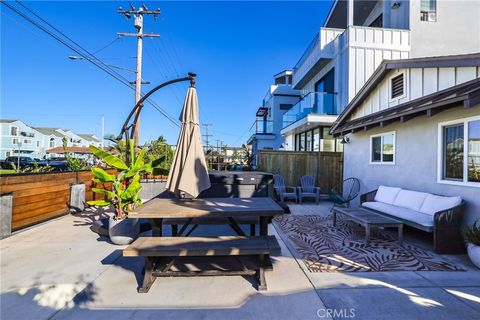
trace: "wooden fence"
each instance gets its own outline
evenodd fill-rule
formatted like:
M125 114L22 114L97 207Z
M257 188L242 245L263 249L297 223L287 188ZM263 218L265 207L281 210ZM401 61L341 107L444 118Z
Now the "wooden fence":
M308 152L286 151L272 151L260 150L258 157L260 170L279 174L283 176L287 185L294 186L298 186L300 182L300 178L304 175L311 175L315 176L317 180L317 184L321 189L321 193L327 193L333 187L341 182L343 178L343 153L335 152Z
M70 193L70 185L78 183L84 183L86 193L85 197L86 201L97 199L103 199L103 196L92 192L91 189L94 185L92 181L92 175L90 171L76 172L41 173L31 174L9 175L0 176L0 194L6 194L10 193L13 195L12 216L12 231L16 230L69 213ZM115 170L106 170L111 174ZM97 184L97 188L104 186Z

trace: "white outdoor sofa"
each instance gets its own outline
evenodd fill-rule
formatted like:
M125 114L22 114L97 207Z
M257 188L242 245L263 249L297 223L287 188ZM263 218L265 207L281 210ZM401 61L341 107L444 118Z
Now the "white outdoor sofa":
M428 193L408 190L394 187L381 186L376 190L372 191L362 195L360 199L362 207L375 211L377 213L402 221L404 224L433 234L434 240L434 250L438 253L465 253L465 247L461 232L461 226L463 215L464 201L459 196L449 197L436 195Z

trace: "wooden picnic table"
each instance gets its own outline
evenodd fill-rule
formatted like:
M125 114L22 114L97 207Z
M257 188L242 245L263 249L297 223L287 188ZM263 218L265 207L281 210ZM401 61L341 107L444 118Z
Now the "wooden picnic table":
M193 199L162 198L158 197L147 202L136 211L129 213L129 218L148 218L152 226L152 237L138 239L123 251L124 256L141 256L145 257L143 281L138 291L144 293L148 292L156 277L175 276L228 275L256 275L258 279L258 290L267 290L264 272L273 269L269 254L280 253L280 247L274 236L268 236L268 225L273 217L284 213L283 209L271 198L215 198ZM181 237L190 223L195 224L198 218L223 218L239 236L226 237L221 235L214 237ZM259 236L246 237L236 221L245 218L257 218L259 225ZM172 237L162 237L163 219L186 219L180 231L175 231ZM190 258L206 258L213 263L209 266L214 266L214 270L184 270L186 265L191 265L191 262L186 263L181 259ZM239 270L218 269L218 262L210 260L217 258L226 257L235 258L240 264ZM245 262L252 262L238 259L239 256L254 257L253 267L248 267ZM177 264L181 265L176 272L171 270ZM191 234L191 229L185 236Z
M183 218L187 219L181 230L177 235L181 235L195 218L216 218L221 217L227 219L229 224L235 231L238 235L244 236L243 232L237 223L238 219L247 218L259 218L259 235L268 235L268 224L274 216L283 214L284 210L272 199L267 197L263 198L214 198L192 199L162 198L155 198L149 201L135 211L129 213L129 218L148 218L152 226L152 231L154 236L162 236L163 219L174 219Z

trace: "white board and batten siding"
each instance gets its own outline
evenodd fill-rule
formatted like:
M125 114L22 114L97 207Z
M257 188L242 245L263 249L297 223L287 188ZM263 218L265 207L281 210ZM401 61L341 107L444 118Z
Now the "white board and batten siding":
M349 48L349 65L350 75L348 83L349 88L348 93L348 102L351 101L378 67L383 60L389 60L408 59L410 48L410 31L404 30L351 26L346 34L345 41Z
M332 42L334 51L332 60L304 86L301 89L304 93L315 92L315 85L331 68L335 67L335 90L338 94L337 99L337 105L342 109L350 102L382 62L383 60L402 59L408 59L410 48L410 31L393 29L377 28L358 26L349 26L340 37L338 37Z
M439 68L412 68L392 70L385 77L369 95L360 106L352 115L351 119L355 119L375 113L398 105L442 90L480 77L480 67L443 67ZM404 74L404 94L396 99L391 99L391 79L402 73Z

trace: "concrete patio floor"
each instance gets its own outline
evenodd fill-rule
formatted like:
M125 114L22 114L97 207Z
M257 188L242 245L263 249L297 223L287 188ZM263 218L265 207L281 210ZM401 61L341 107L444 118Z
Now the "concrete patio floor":
M69 215L19 232L8 238L0 241L1 274L0 319L7 319L165 319L361 319L480 319L480 272L473 267L465 256L443 256L447 260L464 268L466 272L447 272L309 273L301 259L296 259L296 254L276 231L274 227L270 225L270 234L276 235L282 247L282 254L273 257L274 270L266 275L269 288L267 292L258 293L254 288L251 280L239 277L158 278L148 294L137 294L136 289L141 270L142 259L121 257L122 246L115 246L89 229L93 212L75 216ZM293 214L329 214L330 203L290 205ZM405 240L425 247L429 246L428 237L407 229ZM206 235L215 233L230 234L229 227L200 227L193 233Z

